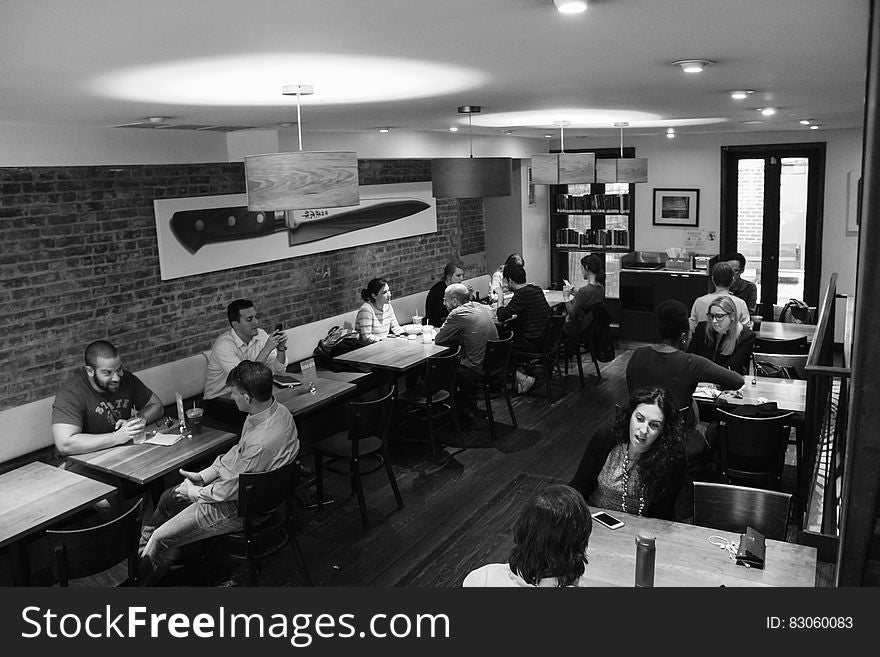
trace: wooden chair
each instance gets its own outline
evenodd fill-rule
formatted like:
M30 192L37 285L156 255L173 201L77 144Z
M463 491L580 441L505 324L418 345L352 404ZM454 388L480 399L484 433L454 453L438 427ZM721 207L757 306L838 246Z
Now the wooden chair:
M719 460L722 480L727 484L733 480L752 482L765 482L767 488L776 489L780 484L784 465L792 412L780 413L771 417L749 417L735 414L720 408L716 410L720 421L719 434Z
M517 427L517 424L510 396L509 374L512 351L513 333L508 333L503 339L487 341L483 364L483 371L481 379L491 438L494 442L496 437L494 415L491 403L493 396L503 395L505 399L513 427Z
M574 357L578 368L579 379L581 388L585 387L582 356L589 355L594 365L597 379L602 379L598 361L591 346L592 327L590 325L577 341L566 334L561 341L564 350L565 366L565 374L568 373L569 358Z
M809 350L808 340L806 336L786 339L773 339L756 337L753 347L753 352L779 354L807 354Z
M46 536L50 551L53 556L54 579L63 587L69 587L69 580L95 575L109 569L127 559L128 578L120 585L125 586L137 586L138 564L138 547L141 530L143 499L138 499L136 503L126 512L117 518L101 525L82 529L66 530L46 530Z
M754 362L754 370L757 375L776 378L795 379L802 380L806 378L806 366L808 354L762 353L755 352L752 357Z
M247 562L251 586L259 586L259 577L262 561L289 544L306 585L313 586L301 549L297 541L293 515L297 470L296 461L270 471L246 473L239 474L238 515L242 518L243 530L207 539L214 555L239 562Z
M350 414L348 431L335 434L313 444L315 467L317 501L319 511L323 510L323 470L349 475L352 494L357 496L364 531L370 528L361 477L384 467L399 508L403 508L404 504L388 457L386 436L394 404L394 389L378 400L349 403ZM363 457L374 456L379 464L374 467L365 470ZM332 464L344 460L349 464L347 470L335 469Z
M693 485L693 524L736 533L744 533L749 526L760 532L768 539L785 540L792 497L790 494L762 489L718 483L695 481Z
M398 403L403 411L407 411L407 419L422 421L426 423L433 454L437 456L439 452L435 422L444 418L451 418L462 449L466 448L463 435L457 417L455 403L455 379L460 360L460 346L450 355L428 357L426 362L424 384L404 391L398 395Z
M541 352L530 352L514 350L514 358L516 362L526 364L540 366L545 384L548 404L552 406L553 400L551 385L551 378L554 371L560 371L558 359L559 359L560 343L563 333L565 315L551 315L545 337L543 348Z

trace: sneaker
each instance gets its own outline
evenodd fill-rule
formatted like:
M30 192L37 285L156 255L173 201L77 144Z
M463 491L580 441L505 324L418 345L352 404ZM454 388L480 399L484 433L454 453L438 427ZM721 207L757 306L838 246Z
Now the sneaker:
M536 381L535 377L523 374L523 375L517 377L517 392L520 394L525 394L534 386Z

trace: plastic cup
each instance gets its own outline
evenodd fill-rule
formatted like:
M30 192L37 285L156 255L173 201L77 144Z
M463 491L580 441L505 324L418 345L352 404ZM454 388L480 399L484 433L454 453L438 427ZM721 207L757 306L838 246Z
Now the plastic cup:
M139 432L134 435L132 439L133 444L143 444L146 439L146 423L139 419L140 428Z
M196 407L194 408L190 408L185 411L187 424L189 429L192 434L201 434L202 418L204 411L202 408Z
M422 325L422 318L420 315L416 314L412 316L412 323L415 325Z
M762 320L762 316L758 315L752 315L751 318L753 326L753 331L758 331L760 328Z

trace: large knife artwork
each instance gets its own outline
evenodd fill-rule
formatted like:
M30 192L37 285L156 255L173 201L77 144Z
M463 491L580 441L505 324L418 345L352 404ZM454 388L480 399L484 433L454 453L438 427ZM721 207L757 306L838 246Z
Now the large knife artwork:
M287 231L290 246L308 243L349 232L379 225L416 214L430 207L428 203L417 199L372 199L362 199L359 207L348 209L344 208L303 210L283 212L258 212L248 211L247 206L179 211L174 213L171 219L171 228L178 241L192 254L207 244L258 237L282 231Z

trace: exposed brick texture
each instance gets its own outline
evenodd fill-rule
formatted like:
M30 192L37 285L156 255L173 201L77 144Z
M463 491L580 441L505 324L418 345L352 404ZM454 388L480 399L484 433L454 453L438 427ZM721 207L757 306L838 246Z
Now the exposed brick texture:
M371 277L385 276L397 297L429 288L448 261L483 262L484 242L483 202L477 199L437 199L437 233L165 281L160 279L153 199L245 192L242 163L217 164L0 168L0 356L5 380L0 410L53 394L60 380L82 362L82 349L94 339L109 339L120 349L126 367L136 370L181 358L209 348L215 336L227 327L225 305L235 297L253 298L267 327L282 320L288 328L347 311L360 305L359 291ZM360 160L359 173L361 185L430 180L430 160ZM315 280L315 270L329 268L331 277ZM475 264L466 265L466 276L483 274ZM401 308L397 311L405 316L413 309Z

